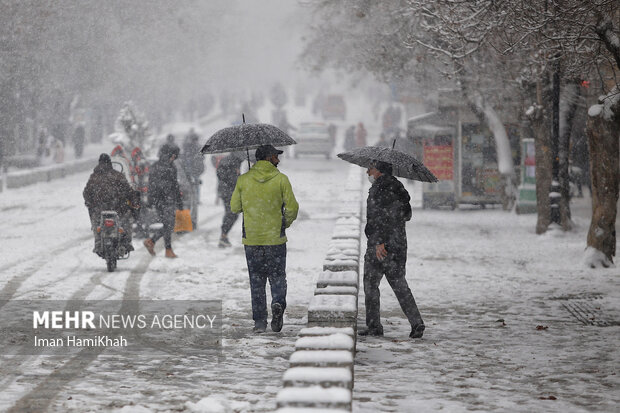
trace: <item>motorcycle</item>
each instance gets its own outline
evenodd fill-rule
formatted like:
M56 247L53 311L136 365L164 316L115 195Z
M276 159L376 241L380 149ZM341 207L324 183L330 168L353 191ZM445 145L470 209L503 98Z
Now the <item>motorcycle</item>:
M117 260L129 258L129 252L123 240L125 229L120 225L120 221L117 212L113 211L101 211L100 225L97 228L97 236L100 237L101 255L106 261L108 271L113 272L116 268L117 264Z

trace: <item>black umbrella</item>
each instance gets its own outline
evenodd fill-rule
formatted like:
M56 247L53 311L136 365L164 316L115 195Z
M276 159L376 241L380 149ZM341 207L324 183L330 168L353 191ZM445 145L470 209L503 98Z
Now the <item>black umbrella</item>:
M297 143L293 139L284 132L275 126L268 124L245 124L245 118L243 117L244 123L240 125L225 128L218 131L210 137L201 150L201 154L208 154L230 152L245 150L248 155L248 164L249 162L249 150L258 148L259 146L271 144L275 147L292 145Z
M392 165L392 174L396 176L424 182L437 182L438 180L429 169L425 167L422 163L412 156L406 153L391 148L370 146L358 148L348 152L338 154L337 156L344 160L357 165L368 168L374 166L374 162L381 161Z

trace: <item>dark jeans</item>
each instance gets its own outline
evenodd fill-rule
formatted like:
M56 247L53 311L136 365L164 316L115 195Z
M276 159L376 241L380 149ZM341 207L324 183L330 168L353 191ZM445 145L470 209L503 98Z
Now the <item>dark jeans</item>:
M286 271L286 244L279 245L259 246L245 246L245 251L250 281L253 318L254 322L266 322L268 314L266 304L266 281L269 280L271 290L272 304L279 303L284 311L286 307L286 294L287 290Z
M155 242L162 237L164 238L165 248L171 248L171 236L174 229L175 222L176 206L174 205L156 205L156 209L158 217L158 221L163 224L163 227L156 231L151 238L153 242Z
M379 287L381 279L385 275L398 300L401 307L411 325L424 324L414 298L405 277L406 271L406 257L395 259L389 256L381 262L376 259L374 247L368 247L365 257L364 268L364 286L366 313L366 323L369 328L380 328L381 324L380 317L380 294Z
M221 233L226 236L230 230L239 217L239 214L236 214L231 211L230 204L231 197L221 197L224 204L225 212L223 219L221 229Z

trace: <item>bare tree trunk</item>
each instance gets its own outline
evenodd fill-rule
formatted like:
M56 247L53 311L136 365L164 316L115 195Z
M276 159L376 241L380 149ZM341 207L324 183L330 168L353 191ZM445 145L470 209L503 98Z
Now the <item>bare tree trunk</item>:
M588 112L587 128L588 142L590 154L590 169L592 184L592 219L587 238L587 245L603 253L611 263L616 251L616 235L615 226L619 193L620 105L620 90L615 88L610 94L599 100L600 104L592 106ZM605 262L600 262L601 265L606 266ZM590 264L596 266L595 262Z
M536 229L536 234L541 234L546 232L550 223L550 208L549 191L551 186L552 176L552 158L551 137L549 131L548 119L544 115L543 106L537 105L529 109L528 113L535 141L535 163L537 211L538 215Z
M573 121L577 107L580 89L578 81L572 81L565 89L567 92L564 99L566 103L566 108L564 112L564 122L565 126L560 135L558 155L559 161L559 169L558 174L561 197L559 201L560 213L560 224L563 230L570 230L573 226L571 218L570 203L569 161L570 138L572 129Z

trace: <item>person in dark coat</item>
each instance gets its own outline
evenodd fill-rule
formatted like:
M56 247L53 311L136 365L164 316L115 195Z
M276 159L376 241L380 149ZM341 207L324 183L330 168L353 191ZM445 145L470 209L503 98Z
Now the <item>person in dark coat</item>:
M171 236L174 229L176 210L183 209L182 197L177 178L177 170L174 164L174 160L179 156L179 147L173 144L167 143L160 148L159 155L159 160L150 167L148 191L149 204L156 209L159 220L164 226L155 232L152 237L148 238L144 241L144 245L151 255L155 255L154 246L158 239L163 237L165 245L165 256L168 258L176 258L177 256L172 249L171 242Z
M238 218L238 214L232 212L230 206L231 199L237 180L237 178L240 174L240 167L243 160L243 154L232 153L220 160L216 173L218 181L217 187L219 199L220 197L224 205L225 211L221 227L221 236L218 246L221 248L231 247L231 243L228 239L228 233Z
M203 156L200 152L201 147L199 143L199 135L197 135L193 128L192 128L186 137L183 144L183 150L181 155L183 168L188 176L195 191L196 198L200 200L200 177L205 169L204 160Z
M139 208L139 194L131 188L124 174L113 169L111 159L109 155L102 153L99 158L99 162L90 177L83 192L85 203L88 209L91 222L91 226L95 236L95 247L94 252L101 254L101 249L100 240L96 231L100 223L100 216L102 211L116 211L119 217L121 227L125 229L122 240L126 245L128 251L134 251L131 241L132 230L131 227L132 208Z
M379 286L381 279L385 275L412 327L410 338L421 338L425 327L413 296L405 278L406 273L407 241L405 223L411 219L410 196L402 184L392 174L392 168L390 164L382 162L376 162L367 172L372 185L369 191L367 203L367 222L365 228L365 233L368 239L366 252L364 258L364 285L367 329L361 332L360 335L383 336L383 327L380 320L380 299Z
M182 160L184 168L187 172L189 174L197 178L204 172L205 167L203 157L200 152L199 136L192 128L186 137L183 144Z
M81 158L83 154L85 142L85 129L84 125L80 124L76 126L73 134L72 139L74 147L74 152L77 159Z
M356 126L352 125L345 131L344 150L348 152L349 151L350 151L356 147L355 132L355 127Z

